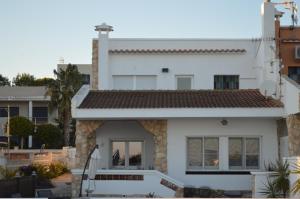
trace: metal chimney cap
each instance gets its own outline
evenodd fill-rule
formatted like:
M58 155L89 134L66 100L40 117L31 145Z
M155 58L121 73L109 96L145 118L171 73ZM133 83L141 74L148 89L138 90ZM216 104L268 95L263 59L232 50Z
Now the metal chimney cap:
M95 31L104 31L108 32L113 31L113 27L112 26L105 24L107 23L103 23L100 25L95 26Z

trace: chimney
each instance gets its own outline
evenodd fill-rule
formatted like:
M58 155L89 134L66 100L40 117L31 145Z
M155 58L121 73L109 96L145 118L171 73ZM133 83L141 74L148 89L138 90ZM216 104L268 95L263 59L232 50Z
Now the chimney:
M106 90L110 89L111 74L108 62L109 50L109 34L112 30L113 32L113 27L108 25L104 23L100 24L102 25L95 26L95 31L98 31L98 80L98 89L101 90Z

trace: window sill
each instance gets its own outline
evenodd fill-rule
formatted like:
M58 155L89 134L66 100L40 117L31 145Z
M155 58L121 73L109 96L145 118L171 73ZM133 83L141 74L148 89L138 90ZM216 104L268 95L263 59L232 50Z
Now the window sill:
M188 175L251 175L251 172L249 171L186 171L185 174Z

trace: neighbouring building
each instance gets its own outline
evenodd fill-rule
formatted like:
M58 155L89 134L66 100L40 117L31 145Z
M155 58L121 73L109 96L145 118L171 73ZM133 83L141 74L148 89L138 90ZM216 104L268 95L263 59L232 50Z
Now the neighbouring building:
M6 124L8 117L8 106L10 110L10 117L18 116L22 116L27 118L37 124L54 122L54 120L56 117L56 111L52 112L49 108L50 96L46 96L46 87L14 86L4 86L0 88L0 124L1 126L0 131L0 135L4 135L5 124Z
M77 66L78 70L82 75L83 80L83 84L86 84L91 85L92 81L91 77L92 71L92 65L90 64L73 64ZM58 72L60 70L65 70L68 64L57 64L57 68Z
M278 56L281 58L283 66L282 73L298 83L299 85L300 81L300 27L288 26L280 26L280 21L278 18L276 21L276 28L277 32L276 37L278 53Z
M97 143L102 156L95 182L94 195L129 195L154 193L163 197L182 196L184 187L210 187L214 189L248 191L252 189L251 171L265 171L265 165L275 161L285 155L300 155L299 123L299 96L300 88L288 78L280 75L281 63L276 47L276 20L282 15L269 0L262 4L262 37L255 39L136 39L110 38L109 34L114 28L105 24L95 27L99 37L93 40L92 46L93 50L92 58L91 87L83 86L72 100L72 116L77 120L76 133L77 166L73 171L73 196L78 196L81 176L87 155ZM89 186L90 181L84 180L82 192Z

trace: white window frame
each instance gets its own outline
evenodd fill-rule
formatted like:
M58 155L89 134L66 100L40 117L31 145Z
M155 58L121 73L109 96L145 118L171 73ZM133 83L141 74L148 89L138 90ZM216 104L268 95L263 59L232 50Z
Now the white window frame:
M189 171L203 171L201 170L208 171L215 171L220 170L221 167L220 162L220 137L218 136L198 136L196 137L186 137L186 170ZM206 168L205 163L205 138L214 138L218 139L218 161L219 159L218 167L216 168ZM202 166L197 168L193 168L189 167L189 157L188 152L189 154L188 147L188 140L191 139L202 139Z
M178 83L178 78L190 78L191 80L191 89L190 90L194 89L194 75L175 75L175 86L176 90L178 90L178 86L177 81Z
M110 151L109 155L110 167L113 169L127 169L134 170L138 169L140 170L145 168L145 154L146 156L145 149L145 140L138 139L134 140L136 139L111 139L110 142ZM112 163L112 149L113 151L112 144L114 142L124 142L125 144L125 165L123 166L114 166ZM141 162L142 160L141 165L140 167L136 166L130 166L129 163L129 143L132 142L141 142L142 144L142 150L141 155L142 153Z
M245 170L247 171L252 170L259 170L261 169L262 157L262 141L261 137L257 136L228 136L228 169L231 171L241 171ZM229 158L230 152L229 146L230 148L229 142L230 138L241 138L242 140L242 167L240 168L230 168ZM246 140L248 139L258 139L259 143L259 147L258 168L247 168L246 163Z

